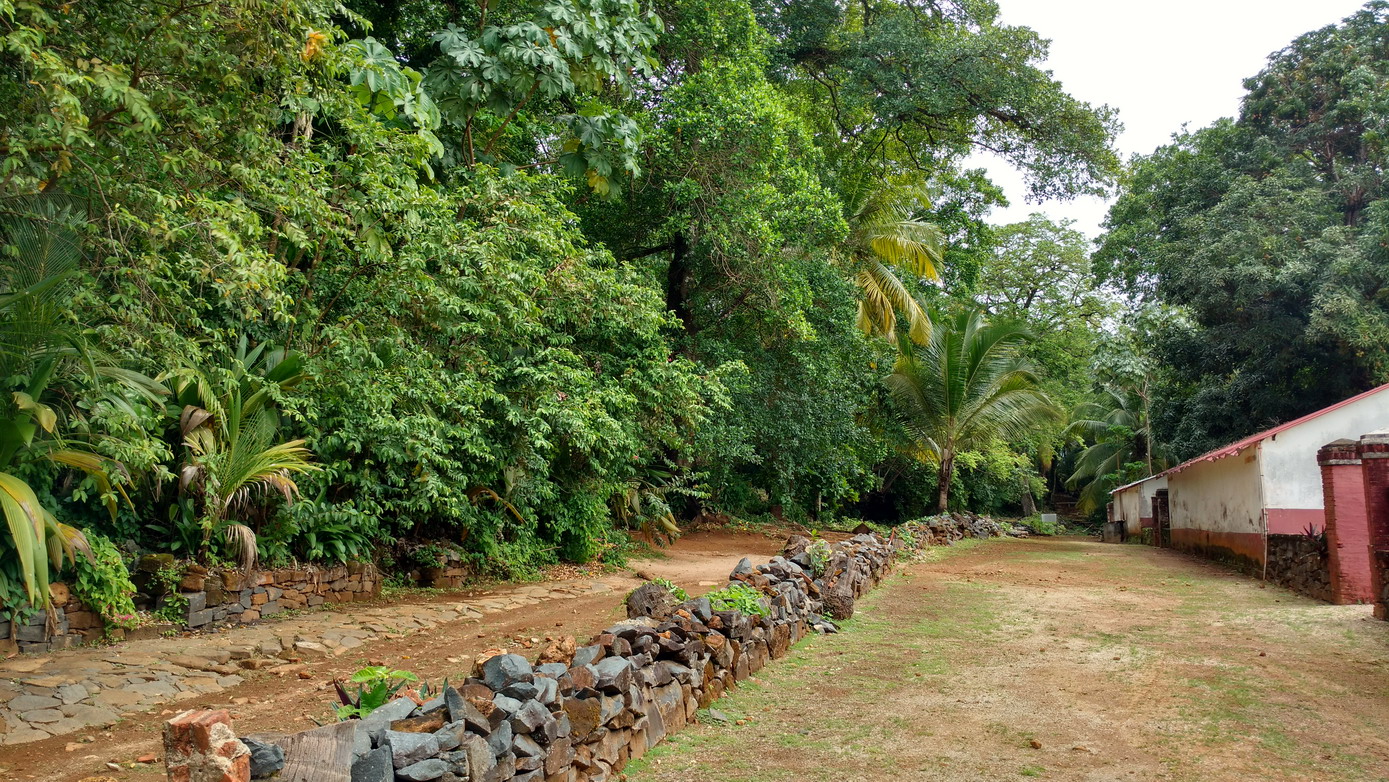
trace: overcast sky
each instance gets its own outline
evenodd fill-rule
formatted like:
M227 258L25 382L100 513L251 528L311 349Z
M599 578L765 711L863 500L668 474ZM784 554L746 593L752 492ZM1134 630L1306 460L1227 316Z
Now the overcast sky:
M1117 108L1125 128L1117 147L1125 160L1135 153L1146 154L1164 143L1187 122L1193 131L1223 116L1235 116L1243 92L1242 80L1260 71L1271 53L1287 46L1298 35L1339 21L1362 7L1361 0L1169 0L1159 3L1124 0L999 0L1002 23L1029 27L1052 42L1047 66L1072 96L1096 105L1105 103ZM1004 189L1012 206L995 210L990 219L999 224L1023 220L1032 211L1042 211L1054 219L1071 218L1086 235L1097 236L1108 204L1096 198L1038 204L1025 202L1022 177L1001 161L980 156L972 165L983 165Z

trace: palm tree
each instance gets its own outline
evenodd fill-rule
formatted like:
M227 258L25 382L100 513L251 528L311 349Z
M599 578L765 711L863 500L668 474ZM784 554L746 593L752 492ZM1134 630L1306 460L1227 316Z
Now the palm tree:
M1156 456L1149 425L1149 398L1146 380L1120 387L1105 387L1098 400L1080 404L1073 411L1065 435L1092 443L1077 456L1075 468L1066 485L1073 488L1084 484L1076 507L1083 512L1090 512L1104 505L1117 477L1124 471L1125 466L1142 462L1146 475L1154 475L1155 469L1166 465L1161 455Z
M304 378L299 355L278 350L267 350L264 344L250 351L244 336L229 366L212 372L187 367L171 374L168 379L178 413L186 460L180 470L180 490L201 499L201 556L206 557L215 534L220 533L233 548L240 566L252 567L256 556L256 535L250 527L235 520L236 513L252 506L256 492L280 494L290 503L299 492L292 475L318 470L303 439L275 442L280 419L273 405L273 391L294 387Z
M112 388L103 398L115 405L129 406L128 395L137 394L157 402L159 388L150 378L108 365L89 345L69 314L80 254L77 236L67 224L73 219L56 199L24 200L7 204L12 211L0 221L0 235L10 250L0 265L0 376L12 385L0 400L0 510L8 536L0 540L0 585L17 579L31 604L48 607L50 574L57 573L80 552L90 556L89 544L81 531L60 521L41 504L33 487L14 473L19 466L40 462L82 471L90 476L114 518L120 485L111 480L110 470L123 470L120 464L70 440L66 428L79 409L60 403L59 387L68 381L82 380L88 387L108 383Z
M851 232L845 245L855 282L863 294L858 307L857 324L865 333L895 339L899 311L905 317L912 340L923 344L929 335L931 323L927 314L899 277L897 271L905 271L919 278L939 279L938 268L943 260L944 236L937 226L916 216L928 203L923 189L917 185L880 182L874 187L849 196Z
M1056 415L1051 401L1038 387L1037 377L1018 351L1030 336L1020 325L987 323L981 311L971 310L933 325L926 343L918 346L899 338L901 353L891 374L885 381L900 421L916 444L920 455L938 466L938 507L942 513L948 508L949 488L957 454L997 439L1018 438Z

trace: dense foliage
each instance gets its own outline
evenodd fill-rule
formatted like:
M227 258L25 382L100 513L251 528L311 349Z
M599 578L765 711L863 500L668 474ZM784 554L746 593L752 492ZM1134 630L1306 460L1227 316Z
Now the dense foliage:
M1174 142L1137 161L1108 220L1109 231L1096 258L1096 270L1135 298L1168 306L1174 315L1151 331L1152 354L1162 369L1153 404L1154 437L1182 458L1324 406L1389 379L1389 196L1384 139L1389 125L1389 4L1376 1L1338 25L1308 33L1271 57L1266 68L1249 80L1239 117L1178 136Z
M452 540L484 570L516 574L547 563L620 554L628 530L667 533L697 514L813 516L857 511L902 458L964 486L956 496L998 508L1031 493L1050 434L963 437L949 456L913 448L884 400L898 341L924 348L965 326L941 313L986 304L1000 319L1042 324L1033 362L1083 380L1097 308L1078 318L1051 310L1094 294L1076 279L1053 284L1037 306L1005 306L1009 270L1053 250L1067 270L1076 265L1068 238L1016 239L1065 227L1025 226L996 238L982 219L999 192L960 161L975 148L997 149L1026 169L1035 193L1063 196L1102 190L1116 173L1113 112L1074 101L1039 65L1046 45L1033 31L999 25L993 3L885 0L849 6L733 0L558 0L479 3L265 0L175 5L0 1L0 196L9 298L42 281L18 275L28 225L70 241L73 270L44 292L62 300L40 313L68 347L30 351L7 342L4 412L21 436L0 467L34 497L4 511L11 531L0 545L0 601L13 605L21 588L41 601L44 579L82 554L78 527L108 535L129 552L151 547L210 560L350 559L400 539ZM4 299L0 326L33 330L38 316ZM104 543L82 573L109 569L112 548Z

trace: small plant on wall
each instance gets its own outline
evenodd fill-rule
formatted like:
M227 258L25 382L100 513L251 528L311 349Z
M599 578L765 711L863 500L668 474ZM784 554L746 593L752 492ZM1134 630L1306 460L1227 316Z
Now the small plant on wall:
M728 611L735 610L749 616L770 616L770 610L763 600L763 594L756 589L741 583L734 583L723 589L708 594L713 610L720 611Z
M419 682L419 676L409 671L392 669L387 666L370 666L358 670L348 679L348 683L356 685L356 693L350 693L342 680L335 680L334 685L341 704L335 708L338 720L361 719L389 701L406 686ZM428 695L428 688L426 684L421 689Z

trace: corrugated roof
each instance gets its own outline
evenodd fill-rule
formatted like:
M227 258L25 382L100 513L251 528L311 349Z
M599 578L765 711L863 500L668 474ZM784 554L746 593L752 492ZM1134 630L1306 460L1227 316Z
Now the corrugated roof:
M1389 389L1389 384L1385 384L1346 399L1322 409L1247 437L1184 462L1155 475L1115 489L1112 494L1151 479L1178 473L1199 463L1214 461L1238 454L1266 439L1315 419L1325 414Z
M1159 477L1165 473L1160 473L1154 475L1139 479L1111 490L1111 494L1116 494L1120 492L1139 485L1146 482L1151 479Z

